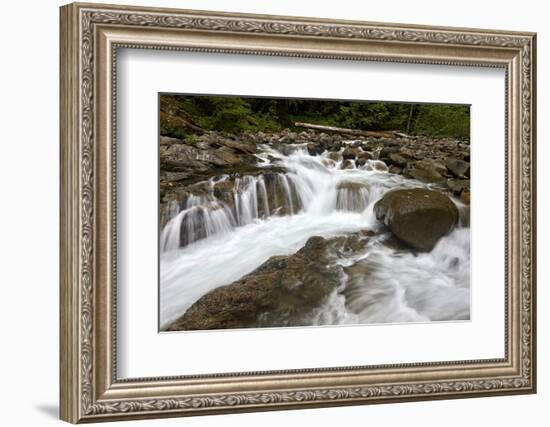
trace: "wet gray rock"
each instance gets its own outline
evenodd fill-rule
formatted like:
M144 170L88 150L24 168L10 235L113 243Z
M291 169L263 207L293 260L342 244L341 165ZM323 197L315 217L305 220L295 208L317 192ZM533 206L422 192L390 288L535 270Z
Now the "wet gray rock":
M333 144L335 141L335 140L334 136L332 136L322 133L319 137L319 143L324 146L328 146Z
M397 152L395 153L390 153L388 156L389 161L394 164L401 167L405 167L410 160L410 158L406 158L402 153Z
M448 179L447 182L447 186L452 192L456 194L460 194L464 191L468 191L469 193L470 187L470 180L462 179Z
M350 235L327 239L320 237L311 237L303 248L293 255L272 257L251 273L229 285L218 288L206 294L193 304L184 315L172 323L166 330L172 331L181 330L196 330L282 326L301 326L310 324L308 319L312 311L321 306L335 289L339 286L343 268L332 261L335 256L357 252L363 249L368 240L369 233L356 233Z
M400 167L395 165L391 165L388 170L390 173L397 174L402 174L403 172L403 168Z
M440 163L430 159L422 160L408 163L402 173L405 175L423 182L431 183L444 184L446 180L444 176L445 170L445 166Z
M308 153L313 156L316 155L323 153L325 151L323 147L321 145L314 143L308 143L307 146Z
M360 167L366 164L369 159L370 161L373 157L371 153L370 152L362 151L358 154L356 162L356 167Z
M353 160L349 159L347 159L342 162L341 169L352 169L354 168L354 164Z
M328 158L334 161L341 161L342 159L342 155L338 152L332 152L328 153Z
M342 146L341 142L334 140L336 141L332 141L331 143L324 146L326 150L327 150L330 152L338 152L341 150Z
M342 154L344 160L350 159L350 160L354 159L360 154L360 150L358 148L354 148L349 146L345 148Z
M361 151L357 156L358 159L365 160L369 160L373 159L373 155L370 152L366 151Z
M469 176L470 168L470 163L466 161L461 160L454 158L447 158L445 163L448 170L449 170L456 176L460 178L465 178L463 177Z
M391 154L398 153L400 150L401 149L397 146L386 146L380 150L380 154L379 155L380 159L388 159L390 155Z
M248 154L255 154L259 152L259 150L256 145L248 142L243 141L239 141L228 139L219 139L218 144L229 149L233 150L237 153Z
M253 156L258 150L254 144L240 142L222 138L216 135L210 134L201 136L201 140L195 144L191 144L183 140L161 136L160 153L160 163L161 171L172 172L181 172L200 173L215 168L234 167L234 166L255 161ZM207 148L198 145L201 144L208 144Z

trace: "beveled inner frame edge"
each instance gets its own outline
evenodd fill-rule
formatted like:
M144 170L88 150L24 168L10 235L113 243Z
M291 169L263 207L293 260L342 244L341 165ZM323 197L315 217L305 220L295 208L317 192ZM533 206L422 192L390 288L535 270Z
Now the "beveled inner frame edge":
M450 366L457 370L468 370L497 368L501 375L517 374L515 368L511 373L509 369L513 364L508 355L512 345L508 319L505 315L505 357L501 359L471 360L395 364L374 366L370 365L266 371L173 376L168 377L117 379L116 370L116 285L112 285L112 315L111 326L112 330L111 383L115 388L126 389L126 383L137 383L141 386L147 384L154 387L153 383L164 382L163 387L176 381L201 387L204 381L199 385L198 380L215 380L210 383L218 383L223 378L225 383L234 383L235 378L241 383L247 380L262 381L262 377L269 376L271 380L275 375L285 382L291 375L293 380L304 378L311 378L311 374L319 374L323 378L333 378L335 373L339 376L361 377L357 382L350 379L350 384L365 384L364 371L382 370L388 373L396 368L402 369L400 376L423 374L428 371L446 372ZM239 49L222 47L210 47L211 40L204 46L197 46L198 40L203 40L205 35L200 32L191 41L168 39L168 32L176 36L177 32L162 30L162 36L154 35L153 40L142 34L144 41L128 43L126 31L116 26L96 26L97 38L105 37L106 48L105 57L110 53L111 57L111 77L112 159L113 176L116 176L116 59L117 49L158 49L179 51L236 54L280 56L319 59L335 59L356 61L399 62L417 64L447 65L502 68L506 70L506 85L508 81L510 63L492 57L490 62L475 62L478 58L469 61L462 59L458 61L449 59L403 59L391 54L384 56L372 56L371 52L363 55L330 53L318 54L312 53L306 48L295 51L290 50L282 52L278 49L262 48ZM113 263L112 280L116 283L116 221L112 231ZM112 218L116 219L116 185L115 178L111 178L113 182L112 209ZM505 285L505 304L508 304L508 278ZM146 29L142 32L158 33L156 29ZM506 220L509 216L508 200L506 200ZM165 40L166 44L158 44L157 38ZM505 97L508 98L509 87L505 87ZM509 156L506 149L505 162ZM508 111L508 99L505 110ZM489 375L499 374L494 371ZM505 173L508 175L508 166ZM212 37L216 35L205 34Z

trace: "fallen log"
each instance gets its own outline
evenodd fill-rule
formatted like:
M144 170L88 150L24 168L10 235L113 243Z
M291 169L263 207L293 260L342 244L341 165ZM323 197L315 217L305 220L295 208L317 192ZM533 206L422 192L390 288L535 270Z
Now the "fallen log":
M331 126L320 125L308 123L297 122L294 124L296 127L300 127L327 132L331 132L344 134L356 136L371 137L397 138L408 138L409 136L403 133L395 131L370 131L355 129L342 128Z
M185 119L181 119L182 124L189 129L195 132L200 134L211 133L211 131L206 130Z
M188 119L181 116L176 113L169 113L165 111L161 110L160 114L161 122L164 122L172 126L175 126L187 129L194 133L201 134L209 133L211 132L200 127Z

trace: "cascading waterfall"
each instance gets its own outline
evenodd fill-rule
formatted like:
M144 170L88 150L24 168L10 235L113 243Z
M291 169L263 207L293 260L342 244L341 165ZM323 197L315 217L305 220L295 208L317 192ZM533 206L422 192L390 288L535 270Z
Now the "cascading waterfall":
M237 225L230 208L209 196L204 198L194 196L190 196L187 202L186 208L180 212L166 224L161 234L160 241L161 250L164 252L178 249L180 246L189 244L201 239L231 231L235 225Z
M367 188L360 186L359 187L351 186L351 188L347 188L345 187L337 189L336 210L347 211L363 212L366 208L368 204L369 196Z
M373 206L387 191L396 188L426 187L426 185L389 172L387 167L381 160L368 160L362 165L344 169L344 159L336 160L328 152L315 156L309 155L304 145L292 145L279 150L264 145L259 164L263 173L235 178L223 177L210 180L206 194L188 196L183 208L174 201L168 208L172 217L163 228L160 239L160 320L162 328L180 316L199 298L215 288L229 284L254 270L272 256L294 254L312 236L331 236L368 229L383 233L383 227L374 215ZM418 255L396 252L374 239L358 259L334 259L344 267L342 288L334 292L325 305L312 314L311 324L368 323L459 319L469 317L469 225L461 221L459 227L442 239L431 252ZM361 270L361 262L369 260L368 284ZM467 207L456 201L462 218ZM285 173L273 172L272 166L283 169ZM220 181L225 187L220 191Z
M258 190L261 200L261 206L263 209L264 215L268 215L270 211L266 184L263 176L259 176L257 184L258 188Z
M239 226L243 226L255 221L272 215L291 214L296 213L296 207L300 205L294 184L286 174L277 174L267 185L264 175L250 176L235 179L230 197L225 200L220 199L215 196L216 183L225 180L210 180L210 192L204 196L190 195L187 199L184 209L178 212L179 204L173 201L169 204L168 210L171 218L162 230L160 241L161 252L171 251L216 234L225 233Z

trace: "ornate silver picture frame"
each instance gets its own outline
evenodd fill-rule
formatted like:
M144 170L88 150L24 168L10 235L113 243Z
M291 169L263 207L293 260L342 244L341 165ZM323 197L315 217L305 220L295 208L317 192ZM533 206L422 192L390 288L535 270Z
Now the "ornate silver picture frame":
M536 392L536 143L535 115L536 73L536 36L532 33L327 20L311 18L253 15L76 3L61 7L60 120L61 149L60 290L60 418L71 423L269 410L531 393ZM505 220L504 325L504 358L336 367L183 376L121 379L117 375L117 338L116 127L117 51L124 48L309 58L457 66L498 67L505 71L505 177Z

